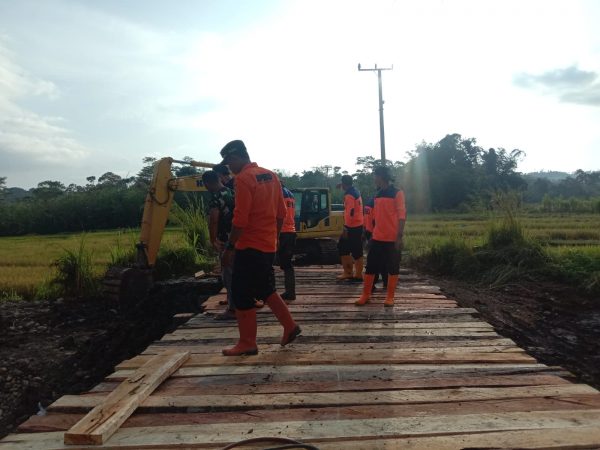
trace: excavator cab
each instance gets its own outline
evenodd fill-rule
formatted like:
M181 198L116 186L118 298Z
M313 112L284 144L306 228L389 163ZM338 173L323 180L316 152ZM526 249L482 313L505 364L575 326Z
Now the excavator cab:
M295 192L296 202L296 229L301 231L305 230L309 230L319 226L322 220L324 226L329 226L330 218L329 193L329 189L306 189L299 192Z
M327 264L337 263L339 259L337 248L337 241L343 229L343 212L333 210L331 200L330 190L326 188L303 188L299 189L292 189L296 201L295 208L295 217L297 234L296 253L308 255L311 260Z

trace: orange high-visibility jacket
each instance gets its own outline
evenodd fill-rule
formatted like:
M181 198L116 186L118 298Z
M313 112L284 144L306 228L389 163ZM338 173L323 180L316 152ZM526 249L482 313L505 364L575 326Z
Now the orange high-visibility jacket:
M282 191L287 213L283 223L283 226L281 232L290 233L296 233L295 220L295 199L294 195L290 190L285 187L282 187Z
M344 225L349 228L353 228L363 226L364 221L362 199L359 191L352 185L345 193L344 198Z
M236 244L236 249L242 250L250 248L269 253L275 252L277 247L277 219L283 220L286 216L286 208L284 203L281 185L276 174L266 169L260 167L254 162L246 165L236 177L235 204L233 223L234 227L243 229L243 233Z
M365 230L370 233L372 233L374 228L374 221L373 214L374 202L371 198L371 200L367 201L364 206L364 222Z
M398 189L393 186L389 186L386 190L381 190L376 194L374 202L373 216L374 222L373 239L378 241L389 242L394 242L397 240L400 220L406 220L406 214L405 199L403 191Z

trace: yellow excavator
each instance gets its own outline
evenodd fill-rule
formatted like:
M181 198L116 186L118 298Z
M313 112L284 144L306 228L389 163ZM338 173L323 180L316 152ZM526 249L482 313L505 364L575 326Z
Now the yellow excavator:
M214 164L194 161L182 161L167 157L157 161L154 166L153 176L146 196L141 226L140 240L137 244L136 263L131 267L113 267L108 270L104 280L105 291L107 295L122 302L129 302L133 299L145 296L153 284L152 272L155 264L173 200L175 192L205 192L201 174L178 177L173 176L172 164L184 164L207 169L214 167ZM303 188L292 190L296 201L296 220L297 238L296 253L301 254L325 264L334 264L338 262L337 239L343 231L343 212L331 204L331 194L328 188Z

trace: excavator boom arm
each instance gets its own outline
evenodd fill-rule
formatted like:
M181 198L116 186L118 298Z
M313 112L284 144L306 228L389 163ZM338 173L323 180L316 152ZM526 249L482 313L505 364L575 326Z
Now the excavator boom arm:
M175 191L194 192L207 191L203 184L201 175L193 175L181 177L173 177L171 169L173 163L185 163L196 167L213 168L214 164L191 161L180 161L169 158L163 158L155 163L153 175L146 197L141 225L140 241L137 246L138 250L137 262L140 267L147 268L154 267L172 204Z

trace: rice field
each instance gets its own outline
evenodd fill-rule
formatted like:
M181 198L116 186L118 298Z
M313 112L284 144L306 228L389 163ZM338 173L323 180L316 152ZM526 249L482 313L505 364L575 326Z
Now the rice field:
M600 215L568 214L561 215L533 214L525 214L518 217L520 222L528 236L542 243L547 249L549 253L559 255L564 252L576 250L590 254L600 255ZM428 250L433 244L443 242L449 239L463 240L475 247L480 244L491 223L502 218L492 215L440 214L438 215L416 215L408 218L405 233L405 249L409 255L418 255Z
M111 262L111 254L118 248L131 248L137 239L139 230L112 231L37 236L5 237L0 238L0 299L17 295L29 297L34 294L36 287L53 275L52 262L61 255L64 249L77 249L83 236L86 247L92 254L95 273L100 276ZM543 243L548 253L566 261L587 260L593 265L600 264L600 215L568 214L561 215L533 214L523 214L519 219L526 233L531 237ZM435 244L453 239L465 241L472 246L479 245L495 216L489 215L460 214L412 215L407 221L405 237L405 249L409 258L426 252ZM182 243L184 239L182 231L168 228L163 239L166 245Z
M19 296L30 297L34 294L36 287L54 275L53 262L63 253L65 249L76 250L84 238L86 249L91 252L95 274L101 276L111 262L111 255L116 249L134 246L139 234L138 230L114 230L83 233L70 233L50 235L36 235L13 237L0 237L0 298ZM183 242L183 237L182 231L175 229L168 229L163 238L165 244Z

